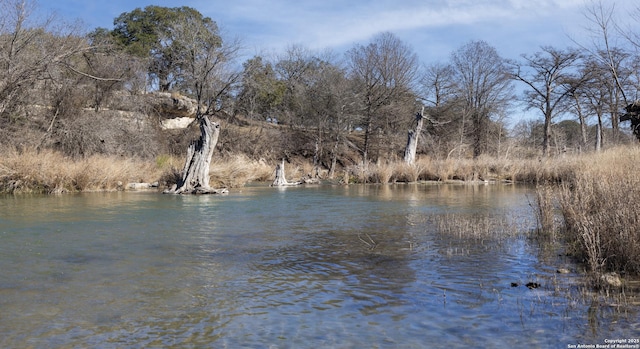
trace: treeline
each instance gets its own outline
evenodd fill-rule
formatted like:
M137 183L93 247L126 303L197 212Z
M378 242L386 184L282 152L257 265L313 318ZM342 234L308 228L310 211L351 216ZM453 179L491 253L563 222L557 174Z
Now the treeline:
M25 0L0 0L3 15L0 19L0 143L5 146L31 149L52 148L77 157L99 152L152 157L168 152L183 152L184 148L175 146L176 138L187 137L185 133L167 136L158 126L157 113L144 97L148 92L159 91L192 98L196 103L196 115L214 115L231 124L276 124L280 130L297 135L274 143L288 142L305 149L297 152L313 159L314 163L330 169L346 158L365 163L402 159L406 147L409 129L417 137L417 152L436 159L475 158L484 155L503 157L532 157L570 151L589 151L633 141L631 134L619 125L626 107L637 98L640 82L639 33L624 32L617 24L612 7L596 4L586 8L585 21L598 36L591 43L564 48L545 46L518 59L505 59L486 41L471 41L452 52L447 62L422 63L413 49L389 31L376 35L367 43L355 45L344 54L318 53L296 44L276 57L254 56L241 63L241 42L223 38L215 21L188 7L149 6L126 12L115 19L113 28L97 28L87 33L52 16L40 22L34 16L34 4ZM115 127L117 116L113 110L125 110L148 116L134 122L147 125L139 131ZM540 119L521 121L509 126L509 115L526 107ZM222 143L254 142L240 133ZM109 136L115 143L127 144L126 150L102 145ZM291 149L272 149L273 158L287 156Z

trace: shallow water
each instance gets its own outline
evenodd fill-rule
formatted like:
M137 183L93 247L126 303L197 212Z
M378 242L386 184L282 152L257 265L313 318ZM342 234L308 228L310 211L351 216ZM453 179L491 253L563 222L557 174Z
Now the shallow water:
M225 196L176 196L153 193L123 192L52 196L7 196L0 199L0 348L146 348L151 347L272 348L377 348L562 347L582 343L604 343L605 339L637 337L640 332L636 306L616 307L604 302L585 302L578 298L580 278L577 274L555 274L556 267L577 268L522 234L475 237L439 232L433 218L440 215L505 217L523 233L535 226L530 203L533 197L529 188L505 185L365 185L274 189L260 186L243 188ZM541 284L536 290L522 286L529 281Z

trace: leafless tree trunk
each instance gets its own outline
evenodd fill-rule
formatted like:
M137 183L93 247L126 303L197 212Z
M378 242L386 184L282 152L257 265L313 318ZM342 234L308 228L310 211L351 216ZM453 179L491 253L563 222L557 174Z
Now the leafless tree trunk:
M574 100L575 106L575 110L578 117L580 126L581 134L581 150L586 148L587 142L587 128L586 119L582 109L581 102L578 94L574 93L572 96Z
M289 182L286 180L284 166L285 160L284 162L284 158L281 163L276 166L275 174L275 178L271 186L279 186L277 187L286 186L292 186L301 184L301 182Z
M600 152L602 147L602 121L600 117L598 119L598 123L596 126L596 143L595 148L596 152Z
M407 164L411 165L415 163L416 153L417 152L418 140L422 130L424 119L424 107L422 107L421 112L416 115L416 124L415 129L408 132L408 138L407 145L405 149L404 160Z
M239 51L239 44L235 42L222 44L218 31L217 25L212 21L201 21L196 18L185 18L174 24L174 40L179 40L184 47L181 58L176 62L181 69L181 76L185 89L193 94L197 103L196 118L199 122L201 134L199 139L193 142L188 148L185 166L182 173L182 177L175 190L169 190L168 193L185 194L207 194L226 193L227 189L212 189L209 184L209 172L211 160L220 132L219 124L209 120L209 116L219 109L223 100L222 96L229 91L239 78L241 74L228 70L230 61Z

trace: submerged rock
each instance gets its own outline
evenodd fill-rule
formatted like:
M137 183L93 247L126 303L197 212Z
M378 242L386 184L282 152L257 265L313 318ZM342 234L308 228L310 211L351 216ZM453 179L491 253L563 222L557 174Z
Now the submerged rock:
M530 289L535 289L540 287L541 285L539 283L535 282L530 282L526 284L526 287Z

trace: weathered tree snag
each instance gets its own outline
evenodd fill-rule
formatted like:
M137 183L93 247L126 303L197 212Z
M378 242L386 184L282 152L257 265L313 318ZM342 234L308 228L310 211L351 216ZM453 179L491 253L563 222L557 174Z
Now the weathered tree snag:
M198 118L200 127L201 135L199 139L192 142L188 148L186 160L179 183L172 189L165 191L165 193L178 194L218 194L227 193L228 189L214 189L209 186L209 172L211 160L214 150L218 140L220 130L218 123L210 121L207 115L202 115Z
M416 125L415 129L408 132L408 139L406 149L405 147L404 161L408 164L412 165L415 161L418 143L418 139L422 130L424 118L424 108L423 106L420 113L416 114Z
M302 183L300 182L288 182L285 177L284 164L284 158L281 163L276 166L275 174L275 178L271 186L292 186L299 185Z

